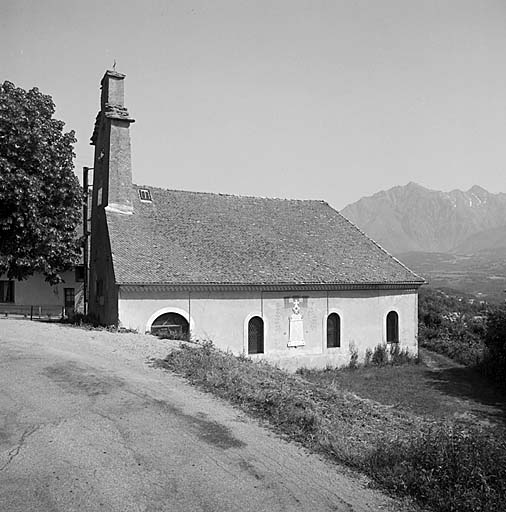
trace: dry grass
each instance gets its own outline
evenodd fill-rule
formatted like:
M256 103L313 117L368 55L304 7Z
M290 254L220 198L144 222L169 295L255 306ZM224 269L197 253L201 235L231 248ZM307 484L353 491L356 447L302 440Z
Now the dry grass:
M472 424L483 423L506 424L506 398L501 390L493 387L490 381L485 378L476 369L464 367L456 364L446 366L438 371L421 364L383 367L363 367L352 370L348 369L320 371L303 371L304 378L322 387L328 387L351 392L384 405L429 419L467 422ZM432 354L437 358L444 358Z
M405 381L410 380L414 391L418 366L392 367L350 371L306 372L304 376L289 374L272 366L221 352L207 344L202 347L183 346L155 364L183 375L193 383L238 405L255 416L267 420L275 430L317 452L366 472L386 488L415 497L422 503L443 511L501 511L506 497L506 446L490 433L485 434L470 427L439 422L434 417L415 414L407 405ZM380 388L382 383L392 391L396 388L395 403L382 404L371 398L371 390ZM466 492L457 492L466 481Z

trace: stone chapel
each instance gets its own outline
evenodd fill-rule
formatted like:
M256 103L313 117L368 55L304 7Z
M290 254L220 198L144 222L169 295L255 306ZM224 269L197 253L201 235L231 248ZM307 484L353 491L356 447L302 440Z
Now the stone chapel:
M104 323L170 337L210 340L219 348L274 362L285 368L339 366L348 364L353 351L363 358L366 349L382 344L398 344L400 348L417 354L417 310L418 288L425 282L323 201L263 198L165 189L132 183L130 126L134 121L124 103L124 74L108 70L101 81L101 101L91 141L95 148L91 230L89 310Z

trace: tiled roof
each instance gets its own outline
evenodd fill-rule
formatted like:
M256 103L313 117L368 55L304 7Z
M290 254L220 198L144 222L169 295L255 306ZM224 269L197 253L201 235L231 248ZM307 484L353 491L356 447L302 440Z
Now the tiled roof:
M287 200L168 190L150 187L133 186L134 213L130 215L107 212L115 273L116 283L171 284L229 284L244 285L406 283L420 284L424 281L387 253L325 202L309 200ZM141 202L137 190L145 187L151 191L153 203Z

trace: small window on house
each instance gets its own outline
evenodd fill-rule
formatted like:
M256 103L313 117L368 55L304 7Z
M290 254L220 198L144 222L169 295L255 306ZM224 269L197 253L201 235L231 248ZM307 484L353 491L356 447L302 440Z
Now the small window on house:
M387 343L399 343L398 313L394 311L390 311L387 316L386 322L387 334Z
M14 281L10 280L0 280L0 303L14 303Z
M64 288L64 300L65 314L70 317L74 315L75 311L75 289L73 288Z
M255 316L250 319L248 325L248 354L256 354L264 352L264 323L262 318Z
M151 194L149 190L147 189L139 189L138 192L139 192L139 196L141 201L152 202Z
M101 206L102 204L102 195L103 191L102 187L99 187L97 193L97 206Z
M75 270L75 281L78 282L83 282L84 280L84 265L76 265Z
M327 318L327 348L340 347L340 316L336 313L331 313Z

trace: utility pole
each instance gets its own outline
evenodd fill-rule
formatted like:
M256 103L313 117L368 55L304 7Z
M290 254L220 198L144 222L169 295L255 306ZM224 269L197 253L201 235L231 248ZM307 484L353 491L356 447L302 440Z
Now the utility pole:
M83 213L83 235L84 239L83 246L83 265L84 269L83 284L83 307L84 315L87 315L88 309L88 239L89 235L88 228L88 198L89 194L88 187L88 176L90 168L86 167L83 167L83 186L84 190Z

